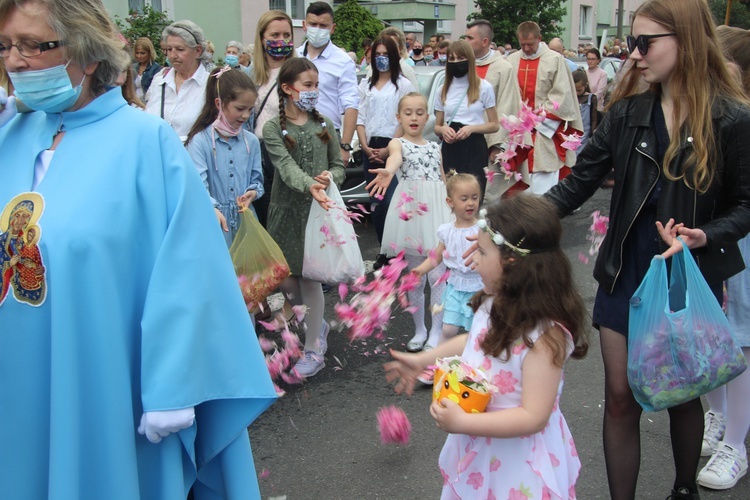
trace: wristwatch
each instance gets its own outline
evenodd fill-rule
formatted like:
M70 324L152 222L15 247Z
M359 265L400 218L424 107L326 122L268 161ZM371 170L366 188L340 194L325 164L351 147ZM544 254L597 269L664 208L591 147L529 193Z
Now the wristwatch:
M340 148L344 150L345 151L352 151L353 149L353 147L348 143L340 143Z

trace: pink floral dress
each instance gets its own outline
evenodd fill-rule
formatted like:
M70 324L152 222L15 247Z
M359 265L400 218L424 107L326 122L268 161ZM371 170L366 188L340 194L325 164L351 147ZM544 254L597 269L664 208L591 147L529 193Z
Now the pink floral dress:
M444 479L441 499L533 500L576 499L575 485L580 469L580 463L571 433L559 408L559 398L564 385L560 380L556 402L547 425L540 433L517 438L494 438L476 437L460 434L449 434L438 462ZM498 411L521 406L522 365L529 350L520 339L508 361L485 355L480 346L487 330L492 299L487 299L476 313L462 357L468 364L483 369L490 377L491 381L499 390L493 397L486 411ZM534 342L541 333L538 329L529 336ZM570 341L568 353L573 349Z

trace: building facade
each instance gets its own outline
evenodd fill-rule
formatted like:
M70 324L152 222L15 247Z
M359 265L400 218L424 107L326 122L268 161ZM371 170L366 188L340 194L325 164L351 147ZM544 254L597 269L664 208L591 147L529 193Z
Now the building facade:
M566 48L573 50L581 43L585 44L591 43L599 49L607 39L615 37L617 32L618 0L566 0L565 5L567 12L562 21L565 31L562 38ZM630 33L630 29L634 12L644 0L624 0L623 37Z
M217 55L221 54L226 43L231 40L238 40L246 44L254 43L255 31L260 16L269 9L283 10L293 19L295 44L300 45L304 39L302 24L307 6L315 0L222 0L219 4L202 0L103 0L104 5L112 15L124 19L131 9L139 10L147 5L166 12L169 18L175 20L189 19L197 23L216 47ZM447 38L455 40L465 33L468 15L476 10L473 0L357 0L377 18L406 32L416 33L419 40L424 40L434 33L443 34ZM567 48L575 49L579 43L592 43L599 48L602 39L614 37L617 30L618 0L565 0L566 14L561 22L564 27L563 40ZM632 14L644 0L624 0L625 11L623 34L629 34ZM335 7L346 0L325 0Z

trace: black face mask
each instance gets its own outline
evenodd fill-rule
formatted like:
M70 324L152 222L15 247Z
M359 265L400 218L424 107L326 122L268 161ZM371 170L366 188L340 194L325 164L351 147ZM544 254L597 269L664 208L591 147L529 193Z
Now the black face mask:
M413 52L413 54L418 56L422 54L423 50L422 48L414 48L412 52Z
M448 62L446 65L446 71L455 78L460 78L467 75L469 69L469 65L468 61L462 61L458 62Z

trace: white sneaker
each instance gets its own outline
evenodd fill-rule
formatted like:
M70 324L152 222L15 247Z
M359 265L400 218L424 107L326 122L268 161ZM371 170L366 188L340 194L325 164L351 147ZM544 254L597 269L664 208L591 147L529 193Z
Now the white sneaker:
M747 457L741 455L739 451L731 447L723 442L719 442L716 453L711 458L706 465L699 473L697 477L697 483L707 488L718 490L723 490L731 488L746 474L748 467Z
M294 368L301 377L308 378L318 373L325 365L323 356L311 350L305 350L302 356L296 363Z
M704 420L704 432L701 452L701 456L710 456L714 454L717 448L718 443L723 437L725 429L725 419L722 413L709 410L705 415Z

